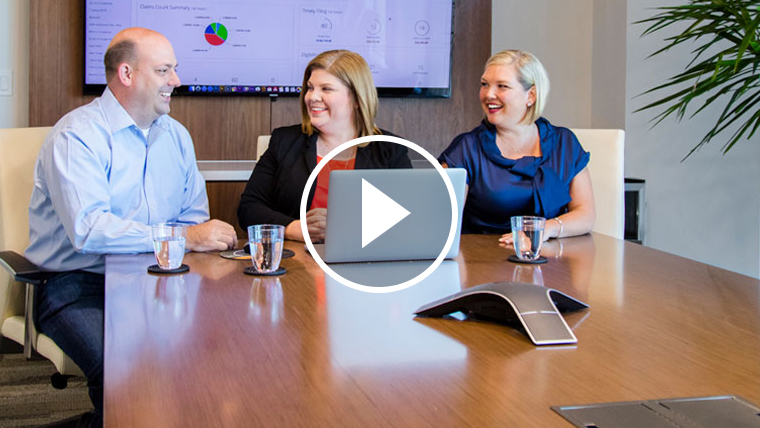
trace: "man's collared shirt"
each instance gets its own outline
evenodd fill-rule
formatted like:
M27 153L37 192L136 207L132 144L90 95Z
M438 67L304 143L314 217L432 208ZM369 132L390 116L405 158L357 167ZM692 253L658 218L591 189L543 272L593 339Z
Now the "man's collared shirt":
M54 127L41 149L35 168L35 181L29 209L30 244L25 254L28 259L44 269L54 271L84 270L102 273L104 269L104 254L146 252L153 251L149 225L168 221L196 224L209 220L208 203L204 180L197 168L193 143L188 131L177 121L165 114L152 123L147 139L110 90L106 89L100 98L65 115Z

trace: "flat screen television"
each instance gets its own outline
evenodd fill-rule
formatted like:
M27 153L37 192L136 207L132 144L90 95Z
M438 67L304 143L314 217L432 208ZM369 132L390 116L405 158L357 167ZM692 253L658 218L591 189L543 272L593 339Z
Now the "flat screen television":
M85 45L84 88L86 94L100 94L106 85L103 57L110 40L121 29L137 26L153 29L165 35L173 45L178 62L178 74L183 84L175 92L190 95L238 95L291 96L300 94L304 68L310 60L324 50L347 49L358 53L366 59L372 71L380 96L448 97L450 93L453 0L325 0L317 2L298 0L231 0L217 1L117 0L85 0Z

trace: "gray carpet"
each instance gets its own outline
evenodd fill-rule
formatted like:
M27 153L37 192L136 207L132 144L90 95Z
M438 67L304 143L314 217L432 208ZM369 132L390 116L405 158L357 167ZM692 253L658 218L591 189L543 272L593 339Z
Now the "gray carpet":
M86 382L83 377L73 377L69 379L67 388L60 390L54 389L50 383L50 375L56 372L51 362L41 358L28 361L21 354L0 354L0 428L36 427L66 419L90 411L92 407L87 393Z

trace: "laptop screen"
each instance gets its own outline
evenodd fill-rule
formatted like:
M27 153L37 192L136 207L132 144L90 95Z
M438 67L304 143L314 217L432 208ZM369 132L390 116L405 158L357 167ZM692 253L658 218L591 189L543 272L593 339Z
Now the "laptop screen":
M326 263L381 261L416 260L434 260L439 256L449 237L452 218L451 197L444 181L436 169L379 169L375 170L348 170L331 172L328 199L328 214L324 248L316 248ZM452 258L458 254L462 211L464 204L466 173L464 169L446 169L446 173L451 182L456 200L456 212L457 222L454 239L445 258Z

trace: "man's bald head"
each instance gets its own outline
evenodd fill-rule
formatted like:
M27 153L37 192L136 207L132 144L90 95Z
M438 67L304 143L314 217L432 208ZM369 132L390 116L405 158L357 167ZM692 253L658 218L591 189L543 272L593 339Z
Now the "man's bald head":
M139 51L142 45L158 38L166 41L164 36L157 32L145 28L135 27L131 27L123 30L116 34L110 43L105 54L104 59L106 78L106 82L110 83L112 78L117 74L119 64L127 62L134 67L139 57Z
M140 128L147 129L160 116L169 113L171 96L175 88L182 84L176 72L177 60L170 42L162 34L143 28L135 27L123 30L114 37L107 50L104 60L105 64L108 89Z

